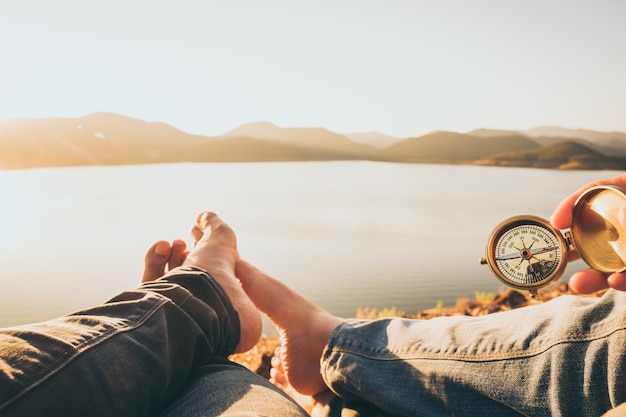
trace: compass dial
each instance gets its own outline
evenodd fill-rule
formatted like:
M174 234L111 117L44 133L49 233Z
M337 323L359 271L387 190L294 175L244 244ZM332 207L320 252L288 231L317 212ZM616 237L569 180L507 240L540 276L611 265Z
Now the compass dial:
M487 246L487 260L482 263L487 263L499 279L508 285L515 288L533 290L549 285L559 279L565 269L568 248L563 236L545 220L534 216L518 216L504 221L493 231Z

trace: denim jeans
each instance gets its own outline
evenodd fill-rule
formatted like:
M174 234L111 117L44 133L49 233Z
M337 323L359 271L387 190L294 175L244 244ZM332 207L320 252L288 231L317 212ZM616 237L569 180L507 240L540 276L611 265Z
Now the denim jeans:
M347 403L366 404L377 409L370 415L433 416L599 416L626 401L626 293L610 290L601 298L563 296L543 304L480 317L454 316L423 321L394 318L371 321L353 320L339 326L334 332L322 358L322 374L327 385ZM621 408L622 415L626 415L626 409Z
M178 268L155 282L145 284L133 291L126 291L104 304L48 322L0 330L0 417L47 416L104 416L129 417L162 415L167 416L237 416L241 415L306 416L305 412L279 390L262 377L226 359L234 350L239 340L239 318L222 288L205 272L192 268Z
M328 386L339 396L331 401L331 416L597 416L626 401L625 368L626 349L625 324L626 293L610 291L602 299L566 296L541 305L480 317L448 317L429 320L385 319L374 321L351 320L335 329L322 356L321 371ZM0 416L148 416L171 417L220 416L307 416L303 410L265 379L226 359L238 343L239 319L223 289L205 272L191 268L179 268L154 282L123 293L102 305L44 323L0 330Z

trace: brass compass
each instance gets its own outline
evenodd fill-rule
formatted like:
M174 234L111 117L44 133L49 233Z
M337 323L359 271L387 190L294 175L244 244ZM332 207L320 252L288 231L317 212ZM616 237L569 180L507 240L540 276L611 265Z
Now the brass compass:
M480 259L480 264L487 264L498 279L509 286L522 290L528 290L533 297L537 296L537 291L558 281L565 271L569 251L576 250L587 264L595 269L607 273L626 271L626 230L620 224L618 217L620 212L626 212L626 191L613 186L598 186L585 191L578 199L575 204L571 229L562 232L553 227L547 220L536 216L528 215L515 216L505 220L495 227L489 238L486 247L486 256Z

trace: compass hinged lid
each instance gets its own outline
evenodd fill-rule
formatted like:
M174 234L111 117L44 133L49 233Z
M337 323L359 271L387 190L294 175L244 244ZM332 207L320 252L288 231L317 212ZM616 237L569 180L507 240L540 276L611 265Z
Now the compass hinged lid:
M598 186L588 190L579 197L574 208L571 235L575 248L587 264L595 269L607 273L626 271L626 230L620 221L618 216L626 216L626 191L616 187L608 186Z

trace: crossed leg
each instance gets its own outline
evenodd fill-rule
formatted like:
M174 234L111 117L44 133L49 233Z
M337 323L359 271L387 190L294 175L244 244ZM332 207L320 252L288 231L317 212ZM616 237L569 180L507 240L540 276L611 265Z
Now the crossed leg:
M236 265L236 274L240 281L244 290L260 311L264 312L277 328L280 336L281 346L279 353L282 369L290 385L298 392L307 395L317 395L328 390L322 378L320 371L320 360L324 349L334 329L345 321L341 318L334 316L303 297L281 282L265 274L247 262L239 260Z
M165 241L158 241L150 247L145 257L145 269L142 279L142 283L152 281L159 278L168 270L182 265L200 268L210 273L226 292L239 316L241 329L240 340L235 352L244 352L255 346L259 339L262 329L261 317L256 307L243 290L239 281L235 275L235 264L239 258L236 237L232 229L214 213L208 212L202 212L198 217L192 231L195 243L194 249L187 253L185 241L175 240L171 245Z
M185 242L178 240L171 243L164 241L158 241L149 248L145 257L145 270L141 282L153 281L164 275L167 271L182 265L199 267L211 274L227 293L240 317L241 323L241 340L237 350L242 351L254 345L260 336L261 326L259 312L243 291L234 274L235 263L239 256L236 249L236 240L233 231L213 213L202 213L198 218L192 230L195 246L191 252L187 252ZM288 395L262 377L234 364L218 363L203 366L194 370L193 375L184 391L172 405L160 415L164 417L184 415L222 415L222 412L229 415L274 415L278 410L281 416L294 416L303 417L307 414Z
M257 308L265 313L279 330L281 345L274 365L273 382L309 409L323 402L329 392L320 373L320 361L322 353L334 329L344 321L340 318L332 315L303 297L281 282L265 274L250 264L240 259L236 249L236 238L231 228L213 213L200 213L192 231L196 247L188 254L184 241L174 241L171 245L164 241L157 242L150 247L145 259L145 271L141 282L151 281L163 275L167 270L182 265L189 265L201 268L212 274L228 294L240 316L242 324L242 338L236 351L241 352L250 349L257 341L262 327Z

